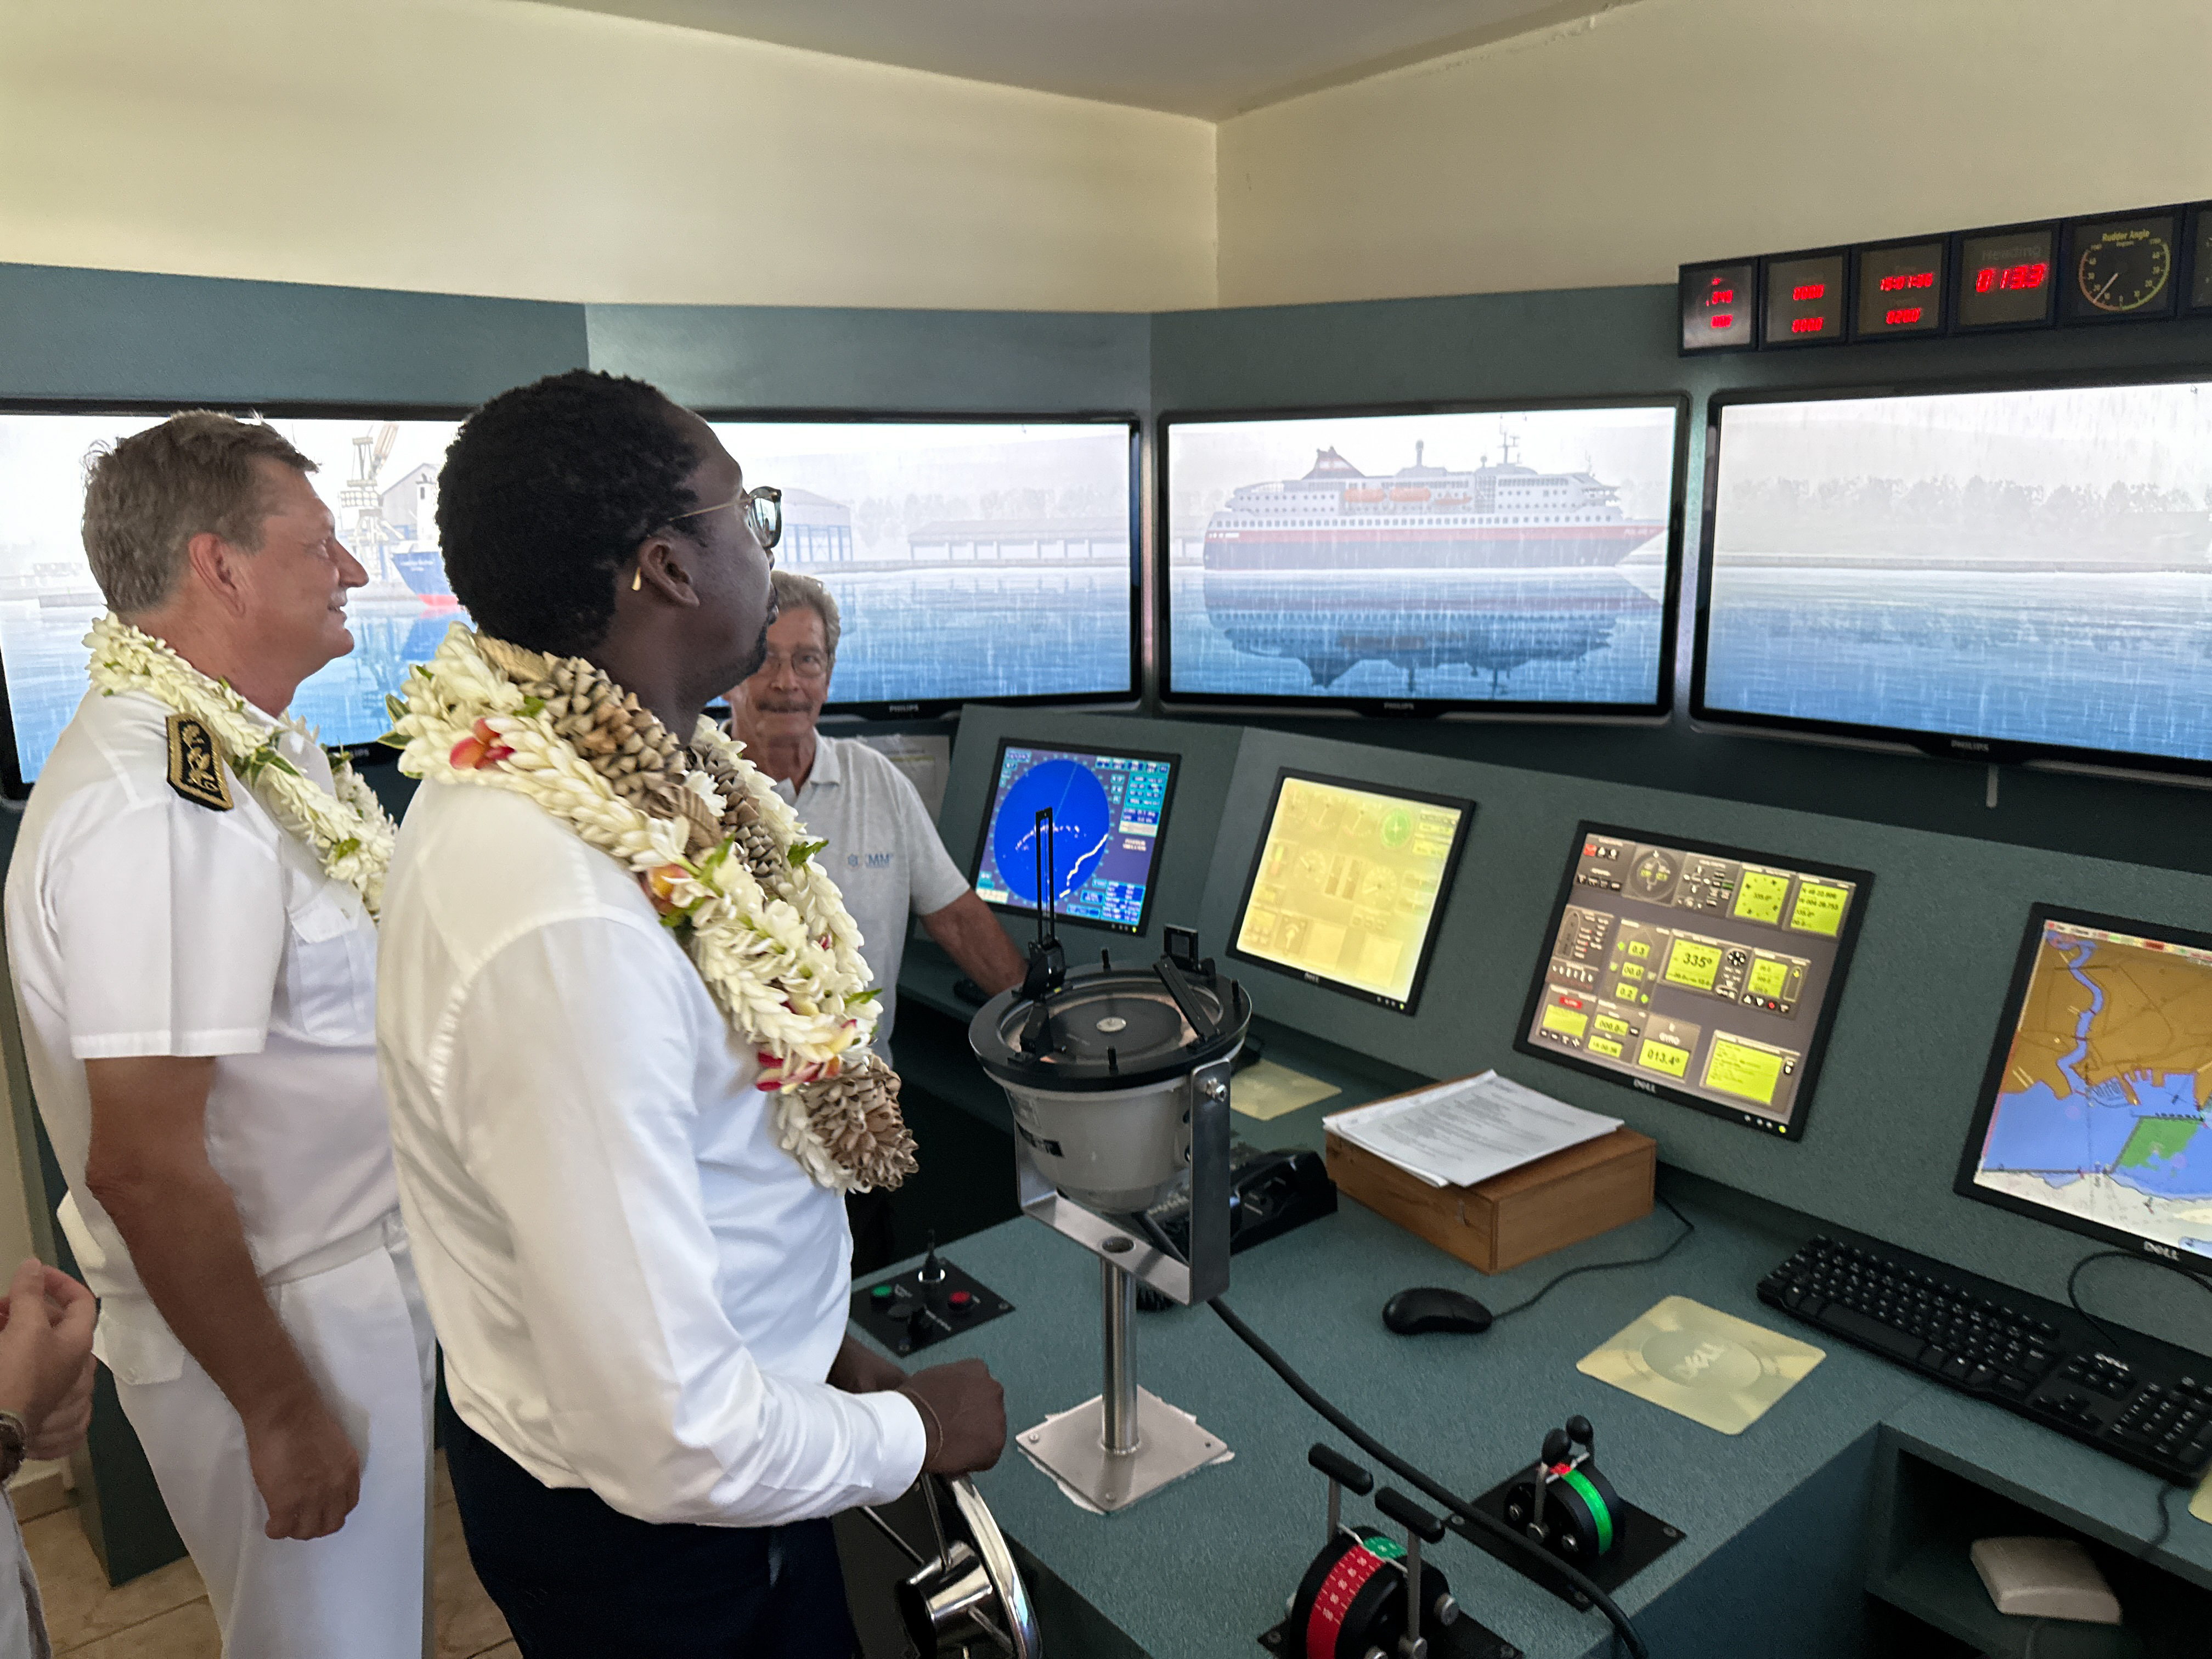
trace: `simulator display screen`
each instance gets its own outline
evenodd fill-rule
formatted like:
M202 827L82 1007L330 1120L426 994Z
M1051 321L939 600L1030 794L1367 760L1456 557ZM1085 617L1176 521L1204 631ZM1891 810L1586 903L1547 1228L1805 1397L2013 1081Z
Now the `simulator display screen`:
M717 434L752 483L781 488L785 525L777 565L822 580L839 603L842 629L829 692L832 706L1031 697L1127 696L1133 692L1132 453L1130 425L1109 421L1027 423L869 422L714 422Z
M319 467L309 480L336 516L338 535L371 576L347 605L355 649L302 683L291 706L329 744L371 743L391 726L384 696L398 688L410 664L428 659L459 612L446 578L434 524L438 472L458 423L451 422L368 417L270 420L270 423ZM87 690L85 634L105 607L82 550L82 531L86 462L93 448L159 424L159 414L0 413L0 648L22 784L31 784Z
M2156 927L2038 908L2012 988L1996 1055L1970 1140L1958 1190L2094 1234L2212 1258L2212 1134L2205 1112L2212 1094L2212 941Z
M1662 697L1661 671L1678 411L1668 406L1178 422L1166 426L1170 630L1166 694L1237 699L1291 697L1655 708Z
M1128 933L1141 933L1152 890L1177 762L1169 755L1097 754L1003 741L972 876L976 892L986 902L1012 913L1034 914L1039 909L1040 851L1047 851L1057 915ZM1050 847L1041 848L1039 811L1050 808Z
M1415 1006L1474 804L1470 801L1394 791L1285 770L1279 777L1274 799L1232 933L1231 954L1295 973L1306 980L1410 1014Z
M1788 1138L1802 1138L1813 1085L1871 879L1868 872L1813 866L1730 849L1650 838L1630 830L1583 825L1516 1047Z
M1728 404L1720 410L1699 712L2202 762L2212 756L2212 382Z

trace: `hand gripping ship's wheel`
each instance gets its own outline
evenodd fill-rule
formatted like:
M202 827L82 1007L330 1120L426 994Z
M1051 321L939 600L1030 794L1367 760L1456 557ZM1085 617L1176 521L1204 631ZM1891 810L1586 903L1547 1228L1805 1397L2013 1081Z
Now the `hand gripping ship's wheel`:
M924 1474L917 1484L929 1518L932 1537L918 1549L872 1508L861 1510L915 1565L915 1571L897 1586L896 1601L908 1635L922 1659L1006 1656L1009 1659L1042 1659L1042 1647L1033 1606L1002 1532L970 1480Z

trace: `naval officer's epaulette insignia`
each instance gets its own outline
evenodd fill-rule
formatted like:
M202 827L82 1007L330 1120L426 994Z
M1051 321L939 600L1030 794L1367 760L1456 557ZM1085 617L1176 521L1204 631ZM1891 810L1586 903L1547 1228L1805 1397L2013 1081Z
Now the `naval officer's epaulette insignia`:
M234 805L222 761L205 726L192 716L176 713L167 719L168 779L172 787L183 798L211 810L229 811Z

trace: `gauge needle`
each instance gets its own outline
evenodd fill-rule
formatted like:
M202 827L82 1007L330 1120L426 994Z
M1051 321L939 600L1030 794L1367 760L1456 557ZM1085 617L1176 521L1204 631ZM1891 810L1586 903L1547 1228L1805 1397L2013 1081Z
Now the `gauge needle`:
M2089 296L2093 302L2101 302L2109 292L2122 273L2115 271L2100 288Z

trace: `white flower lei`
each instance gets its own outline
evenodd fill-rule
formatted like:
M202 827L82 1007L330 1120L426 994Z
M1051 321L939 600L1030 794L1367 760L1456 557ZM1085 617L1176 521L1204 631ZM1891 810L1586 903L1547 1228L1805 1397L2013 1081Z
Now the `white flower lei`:
M857 1177L836 1160L813 1130L801 1091L787 1085L836 1076L866 1044L878 1016L859 933L833 881L813 863L798 819L736 743L702 717L690 747L725 765L743 781L749 801L784 854L787 872L764 887L728 841L696 856L688 855L687 820L655 818L619 797L529 696L485 656L468 627L456 622L430 662L416 665L395 708L394 740L404 739L400 769L422 780L490 786L524 796L635 875L657 902L723 1013L759 1050L763 1087L776 1101L778 1139L817 1184L842 1193L854 1188ZM684 781L718 816L725 803L707 773L693 769Z
M283 757L276 745L278 731L293 731L314 741L316 733L297 717L278 720L276 730L258 724L244 698L227 684L201 672L163 642L108 612L97 620L83 642L90 648L89 679L106 696L139 691L205 726L222 757L282 828L311 849L327 874L355 889L372 918L378 915L395 834L392 820L343 754L331 755L335 794L325 792Z

